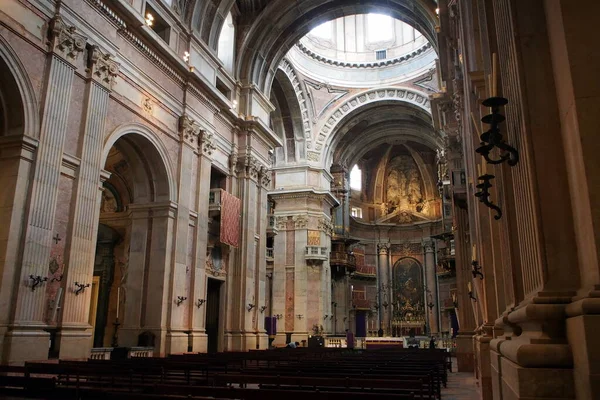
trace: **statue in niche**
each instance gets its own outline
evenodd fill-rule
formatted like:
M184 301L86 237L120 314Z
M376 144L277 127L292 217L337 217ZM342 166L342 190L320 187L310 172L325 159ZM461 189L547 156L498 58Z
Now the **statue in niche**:
M101 213L112 213L118 211L118 204L116 199L113 193L110 189L106 188L102 191Z

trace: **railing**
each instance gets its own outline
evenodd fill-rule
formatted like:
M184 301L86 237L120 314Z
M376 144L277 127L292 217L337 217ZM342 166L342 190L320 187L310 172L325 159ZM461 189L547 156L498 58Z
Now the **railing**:
M209 194L209 210L220 210L221 204L222 195L223 189L216 188L218 189L210 189Z
M376 267L372 266L361 265L357 265L355 273L364 276L376 278Z
M330 263L331 265L335 265L347 267L352 269L356 269L356 259L354 255L343 252L339 252L333 251L335 252L331 252Z
M267 259L273 259L274 257L273 248L266 248L266 255Z
M130 347L128 354L128 358L144 358L153 357L154 353L154 348L152 347L132 347L131 349Z
M328 259L328 248L326 247L314 246L306 246L305 254L305 258L308 260L321 260L323 261Z
M110 360L113 349L112 347L104 347L102 348L92 348L90 353L90 357L88 357L92 360Z
M346 338L334 337L324 337L324 346L327 348L347 348L347 343ZM366 349L366 342L365 338L359 337L355 337L355 349Z

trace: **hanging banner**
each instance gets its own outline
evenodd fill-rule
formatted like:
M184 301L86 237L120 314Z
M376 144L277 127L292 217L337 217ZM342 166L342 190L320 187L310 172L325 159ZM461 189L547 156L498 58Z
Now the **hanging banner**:
M240 224L241 200L229 193L223 190L221 193L221 212L220 235L220 242L236 248L239 247L240 235Z

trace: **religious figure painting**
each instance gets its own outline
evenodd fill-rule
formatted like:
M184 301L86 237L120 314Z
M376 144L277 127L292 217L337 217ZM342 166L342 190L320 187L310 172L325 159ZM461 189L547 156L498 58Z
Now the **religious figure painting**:
M387 190L386 194L387 200L386 207L386 212L389 213L399 210L408 210L420 212L423 208L422 205L424 201L421 176L413 157L403 155L395 157L391 160L388 166L388 171L386 179L386 184Z
M423 286L422 269L420 263L413 258L408 257L400 260L394 265L394 274L393 276L396 301L404 306L416 309L423 301Z

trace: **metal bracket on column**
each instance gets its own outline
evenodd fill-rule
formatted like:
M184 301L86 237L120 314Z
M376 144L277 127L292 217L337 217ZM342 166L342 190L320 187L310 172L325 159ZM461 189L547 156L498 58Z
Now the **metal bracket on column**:
M477 278L479 276L482 281L484 278L484 276L482 272L481 273L482 268L483 267L479 265L477 260L473 260L472 263L472 272L473 278Z

